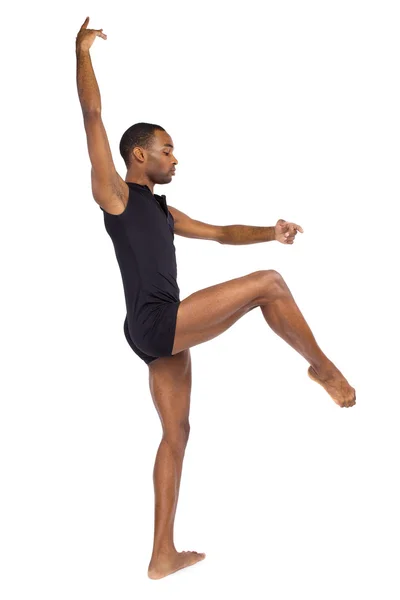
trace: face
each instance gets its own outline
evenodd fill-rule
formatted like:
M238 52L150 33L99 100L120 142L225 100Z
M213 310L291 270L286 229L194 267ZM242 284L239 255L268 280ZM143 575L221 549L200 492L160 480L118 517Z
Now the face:
M173 153L174 148L172 139L165 131L155 130L154 134L152 147L148 150L145 150L146 157L145 168L145 172L154 183L161 184L169 183L172 179L173 175L173 171L178 162Z

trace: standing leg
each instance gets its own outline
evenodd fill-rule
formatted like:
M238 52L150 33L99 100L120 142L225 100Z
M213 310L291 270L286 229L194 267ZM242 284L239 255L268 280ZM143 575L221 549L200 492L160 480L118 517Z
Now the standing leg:
M160 358L149 364L149 379L151 394L162 424L163 434L156 457L153 476L155 496L155 514L153 550L148 569L148 576L152 579L159 579L180 569L194 564L204 558L206 554L189 551L177 552L173 538L174 523L179 493L183 461L190 430L189 419L191 384L191 361L190 350L185 350L173 356Z

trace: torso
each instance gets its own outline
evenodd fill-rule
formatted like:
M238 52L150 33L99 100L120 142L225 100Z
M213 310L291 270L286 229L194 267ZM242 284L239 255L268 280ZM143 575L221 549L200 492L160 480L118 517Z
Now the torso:
M105 227L112 240L120 269L124 290L128 318L133 329L138 318L142 324L161 303L179 301L179 288L177 282L177 270L174 241L174 219L167 206L165 195L153 194L147 186L125 181L127 198L120 198L120 205L116 204L115 214L106 211L100 207L104 214Z

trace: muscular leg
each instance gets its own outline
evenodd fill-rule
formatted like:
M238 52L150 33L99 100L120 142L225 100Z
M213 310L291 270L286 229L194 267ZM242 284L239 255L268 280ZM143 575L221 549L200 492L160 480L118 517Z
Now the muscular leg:
M187 349L173 356L160 358L149 364L149 381L152 398L161 421L163 434L156 457L153 476L155 496L155 517L153 550L148 570L148 576L153 579L159 579L184 567L190 566L203 559L206 555L195 552L177 552L173 539L173 530L179 492L183 460L190 430L189 419L191 384L191 361L190 350Z
M257 272L200 290L189 296L181 302L178 310L175 337L172 354L212 339L227 330L239 318L256 306L260 306L265 319L273 331L279 335L305 358L311 365L308 371L309 376L314 380L319 382L340 406L351 406L355 404L355 391L336 367L326 356L319 347L307 323L301 313L288 287L279 273L273 270Z

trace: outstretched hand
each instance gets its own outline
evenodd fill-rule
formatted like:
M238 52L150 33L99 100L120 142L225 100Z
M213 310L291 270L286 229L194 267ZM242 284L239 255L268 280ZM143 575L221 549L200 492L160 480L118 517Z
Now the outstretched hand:
M89 50L94 41L97 36L104 38L102 39L107 39L107 35L102 33L103 29L96 30L94 29L86 29L89 21L89 17L87 17L81 27L77 35L76 40L76 48L80 48L82 50Z
M280 218L275 226L275 240L285 244L293 244L297 231L304 232L301 226L291 222L288 222Z

